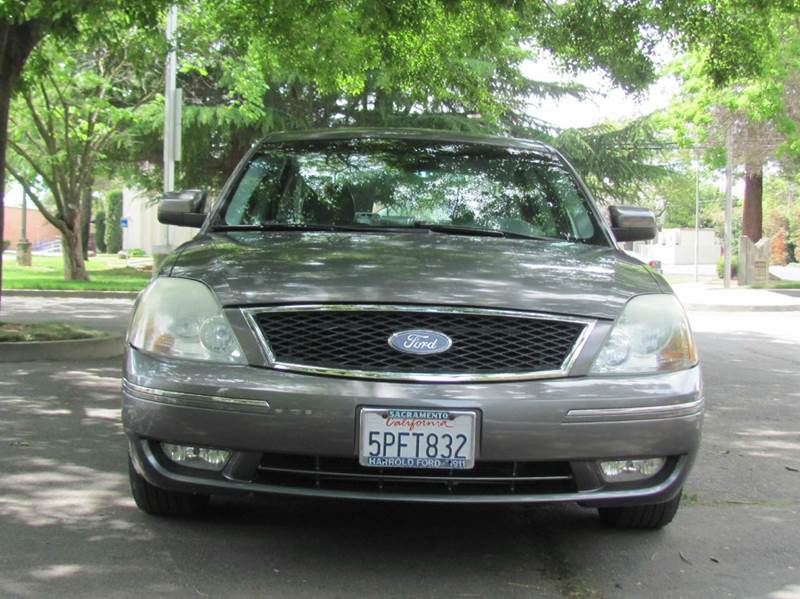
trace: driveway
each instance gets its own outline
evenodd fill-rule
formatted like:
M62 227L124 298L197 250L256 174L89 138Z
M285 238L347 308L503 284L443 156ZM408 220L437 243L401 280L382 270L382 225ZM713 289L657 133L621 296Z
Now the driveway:
M206 515L186 520L156 519L136 511L127 489L125 442L119 419L119 361L91 362L0 364L0 595L12 597L264 596L269 597L528 597L617 598L800 597L800 384L800 312L781 313L695 313L692 318L704 364L708 407L703 448L676 521L656 534L605 529L590 511L572 505L525 508L420 507L269 499L215 499ZM80 300L79 307L29 298L5 298L4 315L60 318L69 314L110 330L124 328L129 302Z

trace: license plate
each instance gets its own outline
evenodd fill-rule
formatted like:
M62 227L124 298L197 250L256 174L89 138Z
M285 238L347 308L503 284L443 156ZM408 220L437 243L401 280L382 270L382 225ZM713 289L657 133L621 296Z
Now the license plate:
M474 466L476 438L476 412L456 410L435 410L364 408L360 412L359 445L359 461L362 466L388 468L447 469L469 469Z

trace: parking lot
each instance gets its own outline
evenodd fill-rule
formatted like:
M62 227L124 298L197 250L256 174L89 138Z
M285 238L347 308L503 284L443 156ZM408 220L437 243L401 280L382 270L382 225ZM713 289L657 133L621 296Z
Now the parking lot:
M126 447L119 416L119 360L0 364L0 594L12 597L128 596L409 597L766 597L777 599L800 596L800 353L800 312L787 312L696 312L691 315L705 371L707 409L702 450L675 522L660 532L623 532L604 528L592 512L573 505L529 508L438 507L340 503L274 498L214 500L208 513L185 521L150 518L135 509L127 488ZM15 297L4 299L4 313L18 320L42 318L77 319L113 331L125 330L129 300L59 300Z

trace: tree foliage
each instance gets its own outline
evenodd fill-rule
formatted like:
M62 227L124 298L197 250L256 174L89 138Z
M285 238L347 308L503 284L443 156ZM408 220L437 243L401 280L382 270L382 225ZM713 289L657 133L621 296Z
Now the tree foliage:
M650 166L648 152L660 142L646 123L581 131L556 131L526 114L529 98L583 93L578 86L531 81L521 75L521 62L537 53L548 53L569 70L599 69L628 90L643 90L656 77L658 48L661 42L692 51L699 59L698 73L714 88L749 77L762 77L774 63L774 46L784 33L774 25L797 13L797 0L752 1L748 0L570 0L562 2L530 2L470 0L329 0L184 0L181 10L181 85L185 92L183 181L219 188L223 177L254 140L273 130L347 125L422 126L526 135L553 141L570 155L601 197L628 198L640 191L642 179L660 176L660 169ZM109 50L126 45L125 34L134 24L157 24L164 1L55 0L0 2L0 89L14 89L28 53L45 34L83 38ZM161 155L162 106L158 98L141 106L134 120L108 112L106 126L124 123L127 143L106 146L94 158L95 169L115 160L115 172L141 181L154 189ZM118 109L128 110L136 93L156 91L151 79L145 88L121 94Z
M105 240L106 222L106 217L104 209L95 210L95 217L94 221L95 227L95 243L98 253L106 253L107 249Z
M138 109L155 96L155 88L159 81L158 39L135 28L117 34L119 45L108 46L86 36L79 37L67 47L48 39L33 53L13 104L10 118L8 171L26 191L45 218L62 233L66 279L87 279L83 256L85 225L89 215L82 214L91 206L91 195L95 179L103 174L107 149L113 145L120 146L130 141L127 133ZM46 205L36 188L46 188L53 200L53 206Z
M754 42L749 56L739 56L743 64L750 65L747 77L731 77L720 87L718 79L710 75L719 56L701 51L690 52L676 66L675 71L683 80L682 94L664 121L680 144L705 146L708 161L719 165L727 152L734 162L745 166L745 200L743 208L743 234L756 241L762 234L762 197L764 166L768 161L780 161L785 171L795 171L800 157L800 131L796 125L800 112L800 32L797 25L797 6L790 2L775 2L770 11L753 3L752 10L761 10L739 23L742 30L731 27L728 36L742 35Z
M635 196L644 180L664 173L649 163L652 151L660 142L646 122L562 132L528 114L530 101L586 94L580 85L530 80L521 74L522 61L533 55L527 48L540 29L572 28L574 20L554 17L546 7L472 1L445 3L429 0L377 3L362 1L319 3L272 2L200 0L181 9L179 32L179 85L184 91L183 157L178 176L183 185L220 188L224 179L253 142L272 131L337 126L424 127L531 137L554 143L568 154L596 192L603 197L627 200ZM119 157L119 168L144 161L153 168L128 169L145 187L158 190L160 177L162 111L156 103L142 111L136 161L124 154ZM632 86L643 86L649 78L623 74L618 28L615 33L606 31L602 38L620 51L614 61L588 57L584 66L602 66Z
M11 99L31 52L44 37L64 38L72 36L79 31L113 43L114 32L127 30L133 26L154 26L159 22L162 7L168 3L163 0L139 0L132 2L124 0L4 0L0 2L0 238L2 238L4 225L3 221L8 121ZM2 263L0 263L0 296L2 291Z
M123 195L121 191L111 191L106 195L105 208L104 212L105 216L105 221L104 242L106 251L110 253L118 253L122 248L122 241L123 233L120 219L121 221L123 206Z

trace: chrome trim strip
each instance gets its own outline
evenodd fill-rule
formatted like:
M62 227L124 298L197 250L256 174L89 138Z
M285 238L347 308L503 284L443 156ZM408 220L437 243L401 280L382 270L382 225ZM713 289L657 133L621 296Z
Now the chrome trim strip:
M377 501L462 504L492 504L623 501L633 501L639 503L647 503L648 498L656 498L679 485L686 472L687 465L691 465L686 456L681 456L669 476L651 487L629 489L588 491L567 493L539 494L475 495L434 495L415 493L382 494L369 492L328 490L305 487L293 487L223 479L203 478L175 472L166 468L159 462L147 441L141 439L139 442L143 457L149 467L167 483L171 482L188 486L190 490L197 492L197 488L202 488L203 492L212 493L216 490L233 490L246 493L258 492L292 496L321 497Z
M271 409L268 401L242 398L179 392L140 386L123 379L122 384L122 389L134 398L173 405L215 409L224 409L238 411L267 411Z
M622 408L601 408L568 410L563 422L597 422L620 421L666 418L673 418L692 415L702 412L704 408L704 397L693 401L678 404Z
M258 466L258 470L262 472L270 472L296 474L312 477L329 478L334 479L339 478L377 482L382 480L393 481L426 482L443 483L447 482L468 483L496 483L535 482L565 480L572 480L573 476L567 475L537 476L517 476L499 477L485 476L463 477L455 476L451 477L443 476L417 476L401 475L353 473L333 471L270 467L266 466Z
M264 365L282 371L341 377L421 382L485 382L525 380L554 378L567 376L592 332L596 323L595 319L556 315L544 313L508 310L445 306L378 304L295 304L253 308L240 308L241 312L257 339L265 357ZM472 373L435 373L389 372L341 369L278 361L256 320L257 314L271 312L301 312L306 311L389 311L470 314L578 323L585 326L559 369L543 371L480 374Z

